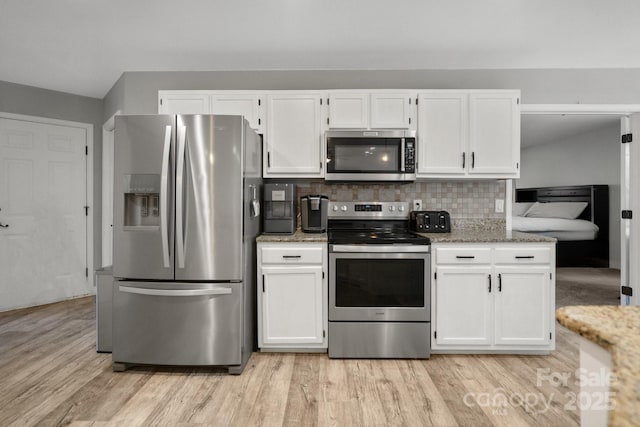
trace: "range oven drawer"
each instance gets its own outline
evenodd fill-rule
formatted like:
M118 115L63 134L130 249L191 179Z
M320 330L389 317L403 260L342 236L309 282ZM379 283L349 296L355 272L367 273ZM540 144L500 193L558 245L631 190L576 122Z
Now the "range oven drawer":
M329 322L329 358L430 358L430 348L431 326L430 322Z

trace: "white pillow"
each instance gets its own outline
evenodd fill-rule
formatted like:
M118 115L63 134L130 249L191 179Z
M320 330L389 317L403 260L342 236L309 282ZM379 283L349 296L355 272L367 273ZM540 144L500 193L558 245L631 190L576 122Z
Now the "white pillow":
M512 216L526 216L526 212L534 205L534 202L517 202L512 204Z
M579 216L586 207L588 203L586 202L552 202L544 203L536 202L526 213L526 217L552 218L575 219Z

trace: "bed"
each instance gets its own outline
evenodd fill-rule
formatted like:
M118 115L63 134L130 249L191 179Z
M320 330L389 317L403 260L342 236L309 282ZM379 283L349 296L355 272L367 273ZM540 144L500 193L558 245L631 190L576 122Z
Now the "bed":
M557 267L609 267L609 198L607 185L587 185L580 186L546 187L516 189L516 197L512 212L512 226L513 230L548 236L557 238Z

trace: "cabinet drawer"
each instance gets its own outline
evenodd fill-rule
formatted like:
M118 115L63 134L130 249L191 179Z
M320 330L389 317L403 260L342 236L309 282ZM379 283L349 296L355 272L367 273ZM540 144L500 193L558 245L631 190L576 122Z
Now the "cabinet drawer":
M436 264L491 264L491 248L469 248L457 247L455 248L438 248L436 255Z
M524 248L495 248L495 257L494 262L497 264L531 264L533 263L538 264L542 263L546 264L551 262L551 252L549 248Z
M321 247L311 247L307 248L303 247L287 247L283 248L273 247L261 248L261 258L262 264L322 264L322 259L323 251Z

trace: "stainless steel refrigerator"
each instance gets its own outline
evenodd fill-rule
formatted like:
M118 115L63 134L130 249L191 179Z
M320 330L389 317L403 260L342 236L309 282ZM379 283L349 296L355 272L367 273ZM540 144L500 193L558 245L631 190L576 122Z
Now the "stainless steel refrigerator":
M261 139L242 116L202 115L139 115L135 116L117 116L115 120L113 273L115 280L113 294L113 369L122 371L130 364L185 365L216 365L228 367L230 373L241 373L254 346L253 334L255 289L255 238L260 232L261 152Z

